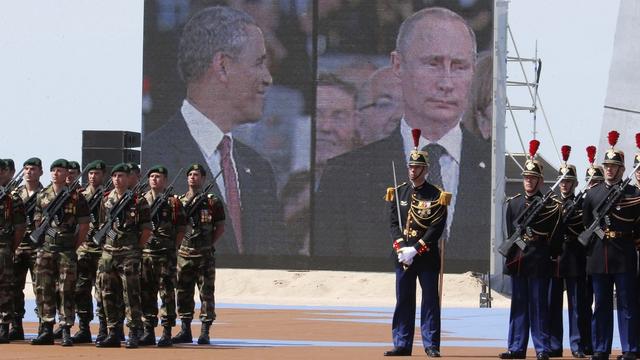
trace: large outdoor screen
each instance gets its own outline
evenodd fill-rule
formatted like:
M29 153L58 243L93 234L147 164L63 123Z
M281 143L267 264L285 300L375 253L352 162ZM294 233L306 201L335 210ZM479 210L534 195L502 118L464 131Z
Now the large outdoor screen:
M412 127L423 130L418 147L430 153L428 181L453 194L443 244L446 272L488 271L490 254L492 74L493 1L419 1L303 0L145 1L143 77L142 169L159 163L169 168L169 177L196 162L204 166L213 192L226 203L226 232L216 246L220 266L326 268L388 271L392 269L392 241L388 215L398 204L382 199L390 187L407 181L407 157L414 146L410 134ZM187 191L186 175L176 183L177 192ZM212 5L227 6L231 9L206 9Z

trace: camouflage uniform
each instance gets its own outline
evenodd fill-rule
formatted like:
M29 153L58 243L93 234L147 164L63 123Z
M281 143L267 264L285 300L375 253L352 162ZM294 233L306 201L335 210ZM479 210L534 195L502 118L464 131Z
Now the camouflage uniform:
M159 293L162 305L160 311L161 322L162 326L175 326L176 315L175 294L176 270L176 250L175 246L177 233L184 232L186 222L183 207L177 196L170 196L160 208L153 220L153 232L143 250L142 256L141 293L142 308L145 327L156 327L158 322L157 316L158 312L157 298ZM155 198L150 190L144 196L149 204L153 204Z
M200 292L201 307L200 316L201 322L210 324L216 319L215 308L214 288L215 282L215 265L214 248L212 242L212 235L216 225L224 222L225 216L222 201L212 194L208 194L206 200L193 212L194 216L187 219L187 227L184 239L178 251L177 272L177 298L178 314L182 321L192 321L194 313L194 286L197 285ZM195 194L189 192L179 197L185 209L189 205Z
M86 238L77 250L77 279L75 293L76 310L78 317L81 321L90 321L93 317L93 305L91 292L92 288L96 283L96 275L98 267L98 263L102 253L102 248L93 242L93 236L99 228L99 207L98 205L90 215L90 227ZM96 192L96 188L89 185L82 193L88 203L91 200ZM104 313L101 307L102 303L99 293L99 289L96 287L96 292L97 312L99 317L104 317Z
M12 285L14 282L13 263L12 263L15 226L21 226L25 224L25 217L23 203L17 192L13 192L6 196L4 200L0 203L0 325L8 328L8 324L14 318L14 307L13 303L14 295Z
M25 208L26 224L26 229L25 234L15 253L13 261L15 282L14 287L15 295L14 299L15 319L22 319L25 314L25 301L24 290L26 283L27 272L30 272L32 282L35 283L35 269L37 253L37 246L31 241L29 237L35 226L33 221L34 211L28 212ZM34 196L34 193L29 193L24 185L18 188L17 192L21 198L23 203L26 204L31 196ZM39 182L36 192L40 191L44 188Z
M140 259L139 234L143 228L151 228L149 216L149 206L145 198L134 195L129 207L122 212L114 223L106 237L98 267L98 280L102 296L103 305L110 333L114 331L120 320L121 308L123 300L126 308L127 326L132 329L142 329L140 298ZM104 198L101 207L101 224L106 222L106 216L118 202L119 198L115 190Z
M75 250L76 234L76 228L78 224L85 224L89 222L89 211L84 197L78 192L73 192L58 214L55 215L51 222L51 226L44 236L44 241L37 254L36 269L36 300L39 314L43 323L51 323L55 322L56 306L56 285L60 290L60 326L72 327L74 320L74 298L76 281L77 259ZM52 185L39 192L37 197L34 218L35 223L42 221L43 213L56 196Z

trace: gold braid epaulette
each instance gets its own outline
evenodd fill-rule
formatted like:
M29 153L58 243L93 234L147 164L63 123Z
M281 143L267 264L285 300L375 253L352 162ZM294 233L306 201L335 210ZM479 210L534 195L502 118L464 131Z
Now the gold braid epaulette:
M384 199L385 201L390 202L394 201L395 191L397 189L406 184L406 182L401 184L396 187L388 187L385 194Z

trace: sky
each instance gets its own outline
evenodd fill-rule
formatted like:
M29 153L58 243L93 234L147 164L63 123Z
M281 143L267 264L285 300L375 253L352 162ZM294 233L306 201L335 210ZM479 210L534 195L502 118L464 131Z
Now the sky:
M120 0L98 1L64 0L57 1L21 0L0 3L0 120L2 124L0 158L13 157L18 164L32 156L39 156L46 165L61 157L81 161L81 130L95 129L140 131L143 24L143 1ZM522 57L533 57L536 50L543 63L539 93L558 146L568 144L575 148L571 158L583 175L586 167L585 146L598 144L619 0L517 0L509 3L509 23ZM559 162L541 113L538 113L538 129L542 155L557 167ZM526 144L532 138L532 114L520 111L516 116ZM506 146L512 153L521 151L511 119L507 116ZM513 105L530 105L529 93L509 89L508 95ZM515 80L522 79L519 68L509 66L509 77ZM49 178L45 168L44 182Z
M577 166L579 179L583 179L588 164L585 148L590 145L598 146L600 134L619 6L619 1L591 0L516 0L509 3L508 21L521 57L535 58L537 43L537 56L542 60L539 93L551 130L550 132L539 109L537 113L537 138L541 141L540 154L556 168L560 165L558 151L563 144L573 146L569 162ZM526 149L533 133L533 115L525 111L518 111L515 115ZM513 122L507 112L506 149L512 152L523 152ZM512 105L530 106L532 102L529 93L523 89L512 88L507 88L507 94ZM519 65L509 64L509 79L524 81ZM534 74L532 63L527 63L525 68L531 82ZM514 47L509 39L509 56L515 56ZM554 148L550 134L555 138L558 150ZM600 151L596 162L601 160ZM585 184L582 180L579 189Z

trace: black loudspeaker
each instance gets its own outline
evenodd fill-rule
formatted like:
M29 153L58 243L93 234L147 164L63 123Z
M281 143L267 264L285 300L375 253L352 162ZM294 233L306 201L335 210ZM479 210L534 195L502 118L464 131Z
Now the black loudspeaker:
M131 162L136 164L140 164L140 151L131 149L89 148L82 148L82 163L83 168L90 162L96 160L101 160L105 162L108 167L124 162Z
M82 134L83 138L82 137L83 148L118 148L116 149L136 148L141 146L141 138L140 133L125 131L111 131L89 130L84 130Z

